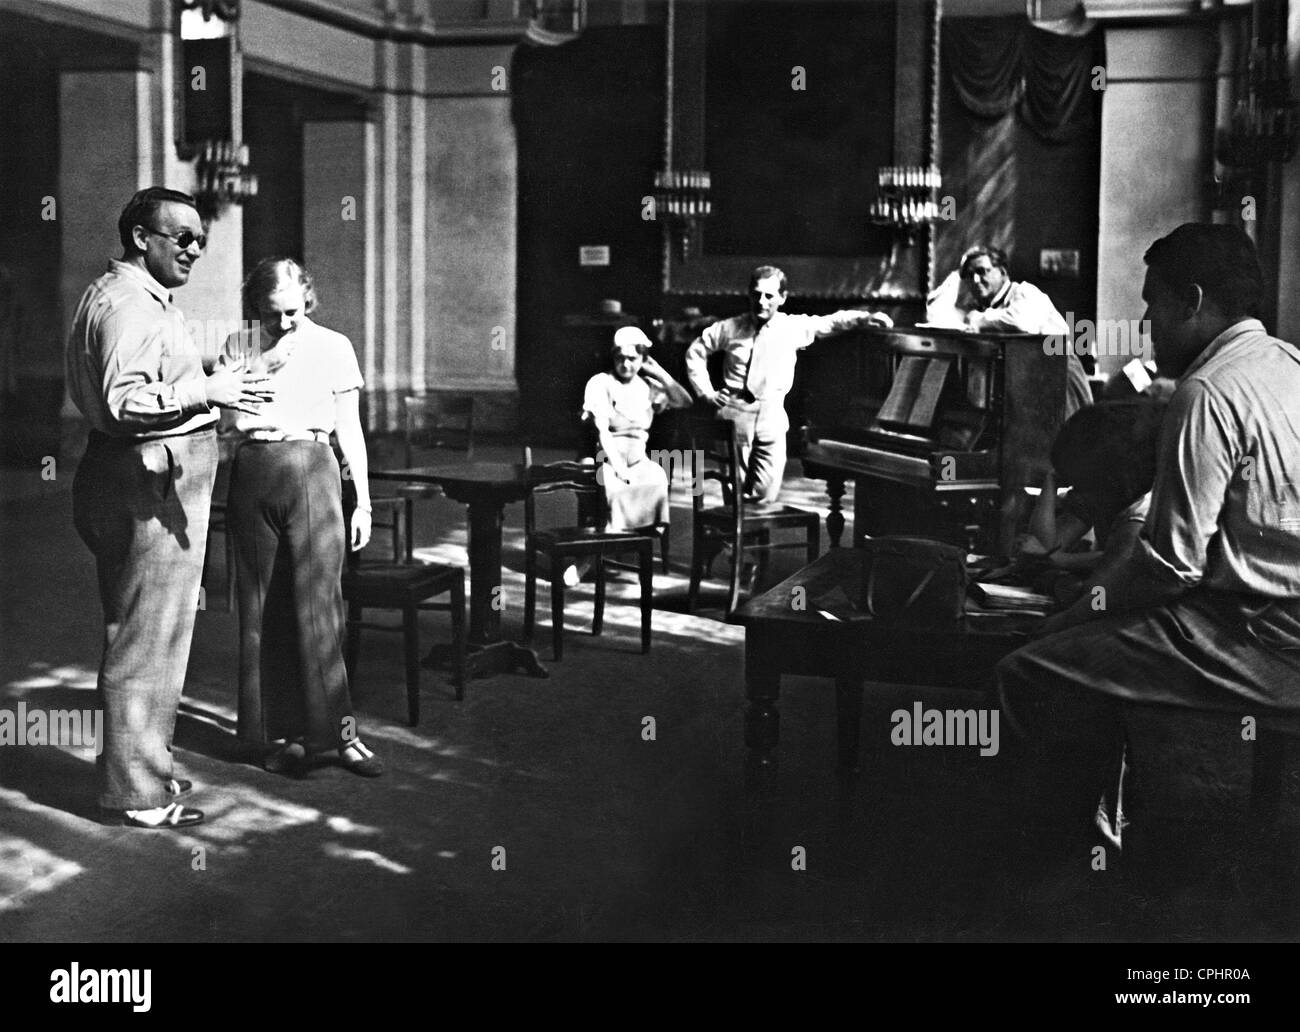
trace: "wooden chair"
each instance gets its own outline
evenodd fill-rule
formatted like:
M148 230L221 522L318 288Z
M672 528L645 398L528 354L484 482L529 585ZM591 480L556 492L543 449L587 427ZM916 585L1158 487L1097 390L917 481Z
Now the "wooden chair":
M582 435L583 443L578 461L596 462L601 450L599 436L588 413L584 412L582 418ZM659 539L662 567L665 574L670 574L670 560L671 526L665 525L658 527L638 528L638 532ZM602 496L597 502L590 502L585 496L580 496L580 523L584 522L583 516L591 521L607 519L608 511ZM665 469L670 496L675 472L670 458ZM660 414L659 419L678 414L669 412Z
M463 451L467 461L473 461L475 437L475 401L472 395L436 392L427 394L406 396L403 400L404 465L408 469L417 465L417 449L446 449ZM396 488L396 497L402 499L405 516L407 562L413 558L415 501L433 498L440 494L440 489L432 485L405 484Z
M535 623L537 558L540 554L548 557L551 579L552 636L555 661L562 660L564 620L564 583L561 575L567 560L589 558L594 559L595 593L592 635L601 635L606 592L605 559L614 556L636 553L641 593L641 652L646 653L650 648L653 605L654 537L644 533L604 531L606 516L603 490L596 476L600 467L592 463L566 461L535 467L540 482L525 502L525 534L526 574L524 628L524 642L531 642ZM535 495L567 491L578 499L578 526L537 529ZM525 465L529 464L529 450L525 448Z
M411 508L411 500L400 495L372 495L372 532L385 532L390 535L392 551L392 560L394 564L413 561L413 545L410 539L411 523L413 512Z
M402 493L395 493L392 483L371 481L372 532L385 532L390 535L393 564L413 560L413 546L409 536L413 527L410 501ZM331 436L331 444L339 461L345 488L345 507L350 513L350 507L355 501L354 487L350 470L338 446L336 436Z
M447 392L432 392L427 394L406 396L403 400L404 420L405 458L407 467L415 465L415 449L420 448L444 449L464 451L467 460L472 461L474 457L475 431L475 400L472 395Z
M743 481L739 471L739 439L732 421L714 419L696 424L692 437L696 481L692 489L693 521L691 571L687 605L688 612L694 612L701 580L720 551L731 551L732 565L726 613L729 621L738 607L746 556L756 555L756 582L760 584L771 552L784 549L805 549L808 564L816 560L820 549L820 515L787 504L744 502ZM804 530L805 542L772 543L771 531L795 527ZM704 496L709 481L716 481L721 487L722 505L706 505Z
M453 640L454 682L458 701L463 699L467 676L464 569L460 567L422 562L377 563L362 561L358 553L349 552L342 578L343 597L347 608L345 662L350 681L355 683L360 647L360 631L367 629L403 634L409 724L414 727L419 721L420 656L418 614L422 611L450 611ZM401 610L402 620L400 625L364 621L364 610L368 608ZM450 595L447 602L429 601L445 594ZM345 502L345 512L350 511L353 499ZM399 526L394 532L395 543L402 530ZM405 535L409 542L409 526Z

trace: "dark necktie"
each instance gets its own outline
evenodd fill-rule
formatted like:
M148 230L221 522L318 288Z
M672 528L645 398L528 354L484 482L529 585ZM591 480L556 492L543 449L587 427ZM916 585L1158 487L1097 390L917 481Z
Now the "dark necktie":
M759 327L756 331L751 346L751 350L746 369L744 387L750 397L756 399L761 398L765 389L766 375L765 362L760 358L755 362L760 345L759 340L763 327Z

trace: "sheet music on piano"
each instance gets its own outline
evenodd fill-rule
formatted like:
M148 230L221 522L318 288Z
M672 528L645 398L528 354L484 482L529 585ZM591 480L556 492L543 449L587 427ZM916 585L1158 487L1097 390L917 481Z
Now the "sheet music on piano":
M845 525L838 504L846 480L854 481L854 544L879 534L903 534L947 541L976 551L1005 554L1011 551L1027 505L1023 489L1050 460L1050 445L1065 416L1067 387L1065 366L1053 355L1046 336L895 327L869 330L821 354L807 397L808 426L803 461L811 476L826 480L832 507L826 524L834 542Z
M877 415L878 422L898 424L913 430L928 431L933 428L941 397L952 362L951 357L904 356L900 360L887 396Z

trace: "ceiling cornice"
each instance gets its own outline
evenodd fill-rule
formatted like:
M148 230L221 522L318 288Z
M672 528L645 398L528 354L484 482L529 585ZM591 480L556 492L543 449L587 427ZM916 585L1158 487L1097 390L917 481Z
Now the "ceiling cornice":
M559 45L575 38L576 33L560 33L545 29L535 20L523 18L446 22L438 22L418 16L401 17L377 11L369 13L338 6L326 0L254 0L264 6L295 14L379 41L437 46L454 45L492 45L525 43L544 46Z

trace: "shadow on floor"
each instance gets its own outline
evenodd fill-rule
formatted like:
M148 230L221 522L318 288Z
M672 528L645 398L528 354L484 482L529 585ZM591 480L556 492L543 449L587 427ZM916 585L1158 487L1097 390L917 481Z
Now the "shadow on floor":
M208 823L174 834L105 827L95 822L93 753L53 746L0 747L0 940L13 941L963 940L1245 939L1282 936L1240 877L1153 893L1134 887L1121 862L1093 872L1086 857L1068 867L1022 874L1007 865L1005 808L981 758L963 750L901 750L889 744L890 711L919 697L934 705L969 705L970 696L875 685L863 710L863 777L848 789L834 776L834 687L814 679L789 678L783 686L779 777L771 793L758 799L744 790L743 629L716 620L717 609L690 616L677 608L686 548L672 577L663 577L651 653L639 655L635 581L616 578L602 638L589 636L591 585L572 592L565 655L546 681L510 675L472 681L458 704L441 674L425 672L421 724L407 728L401 651L394 636L367 636L353 695L363 735L389 769L371 782L328 764L298 782L261 771L234 741L237 618L212 607L200 613L175 743L177 773L198 783L192 802L209 813ZM38 491L0 508L7 547L0 601L6 636L0 662L0 709L90 707L102 632L90 559L72 531L65 494ZM439 498L420 508L420 553L428 558L464 563L464 512ZM519 509L507 510L506 635L520 628ZM424 614L420 624L424 646L447 636L443 614ZM546 608L539 612L538 643L549 640Z

